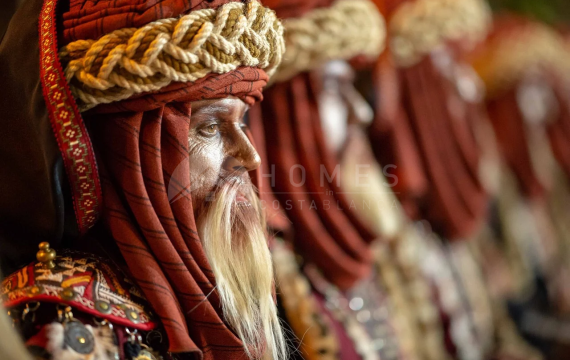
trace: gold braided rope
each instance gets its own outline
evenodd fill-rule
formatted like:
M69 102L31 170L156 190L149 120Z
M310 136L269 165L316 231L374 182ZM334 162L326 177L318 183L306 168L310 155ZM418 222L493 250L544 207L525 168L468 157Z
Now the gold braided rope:
M485 51L473 61L473 66L487 86L487 97L493 97L509 88L526 76L529 72L547 70L563 79L570 81L570 52L563 37L553 29L538 23L533 23L521 28L514 34L496 37L486 47Z
M313 10L301 18L284 19L286 51L283 60L272 81L286 81L298 73L313 69L331 60L347 60L359 55L377 57L384 48L386 35L385 23L376 6L370 0L338 0L331 7Z
M259 67L271 76L280 63L284 50L283 27L273 11L261 6L257 0L246 3L232 2L215 9L205 9L194 11L179 18L162 19L148 24L139 29L131 28L117 30L96 40L77 40L60 49L60 56L67 64L65 74L73 94L79 101L80 110L84 111L97 105L126 99L136 94L158 90L174 82L193 82L211 73L222 74L232 71L241 66Z
M397 64L402 67L409 67L419 62L422 58L447 41L460 40L475 43L484 40L492 22L491 10L484 0L416 0L418 1L404 3L396 11L389 24L390 38L390 49Z

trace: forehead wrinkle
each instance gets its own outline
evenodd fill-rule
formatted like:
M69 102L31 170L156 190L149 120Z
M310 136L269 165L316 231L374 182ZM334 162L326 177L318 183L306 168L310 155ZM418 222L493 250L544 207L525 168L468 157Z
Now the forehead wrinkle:
M199 112L204 114L211 115L221 115L219 114L227 115L231 113L231 109L225 106L219 105L215 104L217 105L214 105L206 106L199 110Z
M231 120L235 119L241 122L242 121L246 111L248 110L248 107L243 105L237 106L229 105L231 106L225 106L222 104L217 104L213 105L207 106L198 111L198 113L205 115L218 117L221 120Z

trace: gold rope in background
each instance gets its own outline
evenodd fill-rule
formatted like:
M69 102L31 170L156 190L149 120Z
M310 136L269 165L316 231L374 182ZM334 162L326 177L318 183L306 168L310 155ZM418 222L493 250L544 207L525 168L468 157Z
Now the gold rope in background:
M418 1L404 3L396 11L390 21L389 27L390 37L390 49L397 64L402 67L409 67L419 62L422 58L447 41L459 40L474 43L484 40L491 25L492 17L490 7L482 0L416 0Z
M329 8L320 8L312 11L300 18L284 19L286 51L281 64L272 81L285 81L301 72L311 70L331 60L348 60L356 56L362 55L374 58L378 57L384 48L386 35L385 22L374 3L368 0L339 0Z

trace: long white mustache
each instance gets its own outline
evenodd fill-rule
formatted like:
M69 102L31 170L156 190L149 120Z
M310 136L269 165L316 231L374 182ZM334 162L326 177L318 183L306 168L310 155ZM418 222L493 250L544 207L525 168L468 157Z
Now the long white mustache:
M215 276L218 291L221 301L224 318L242 341L246 352L250 359L259 359L268 354L273 359L287 359L287 349L273 296L273 267L267 243L266 224L259 199L251 184L231 179L222 182L217 191L198 219L198 230L207 256ZM250 201L246 203L235 201L239 195L243 195Z

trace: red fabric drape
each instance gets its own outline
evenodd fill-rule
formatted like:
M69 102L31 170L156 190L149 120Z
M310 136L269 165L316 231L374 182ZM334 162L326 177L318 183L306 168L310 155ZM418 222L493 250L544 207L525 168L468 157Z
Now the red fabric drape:
M529 130L522 113L517 98L517 94L524 76L516 82L508 85L509 87L494 94L487 100L487 107L503 157L515 175L520 189L525 196L532 199L539 199L545 195L547 190L541 181L532 162L531 149L529 145ZM558 113L556 117L547 119L544 125L548 135L553 153L562 169L570 176L570 153L568 145L570 138L570 98L568 94L568 86L565 77L545 63L541 64L534 64L541 70L540 75L553 92L558 103ZM472 55L474 66L484 74L493 63L497 54L495 50L507 41L524 43L526 37L536 31L543 31L540 25L527 18L511 14L505 14L495 18L493 30L486 42ZM490 83L495 79L485 79Z
M266 149L265 145L266 141L263 126L263 115L260 106L256 106L249 110L249 116L251 120L250 127L255 142L259 145L258 151L262 161L260 171L263 175L260 179L259 190L260 188L260 197L264 205L266 211L268 224L273 231L285 234L290 230L290 223L279 204L272 191L272 170L267 160ZM298 18L315 9L329 7L335 0L262 0L263 5L268 7L275 11L278 17L283 19L292 18Z
M288 236L291 224L273 193L272 188L273 180L275 176L268 162L268 158L266 152L267 147L263 124L263 116L260 104L254 106L249 110L248 114L250 121L249 127L251 131L252 136L261 159L257 186L259 190L260 199L265 210L267 223L270 231L277 233L281 233L282 236Z
M501 152L508 166L511 168L515 175L521 191L527 197L533 199L541 198L545 194L545 190L534 169L530 152L526 130L526 126L523 116L520 112L515 88L498 97L487 101L487 108Z
M436 232L451 240L469 236L485 216L488 198L478 177L479 151L472 129L473 123L478 116L482 116L482 105L469 103L460 97L455 85L438 70L430 57L426 57L419 63L409 68L395 69L386 59L378 62L374 79L377 95L381 97L378 102L377 114L369 134L375 154L382 165L397 165L395 173L398 177L398 184L393 189L411 218L428 220Z
M287 233L286 237L294 239L295 245L305 259L316 264L331 281L342 288L347 288L370 272L369 242L376 237L350 208L349 203L336 183L330 185L326 179L321 185L320 176L321 164L331 176L337 164L332 155L328 153L323 137L315 94L319 90L312 87L309 75L304 73L289 81L275 85L269 89L263 104L253 107L249 112L251 127L256 143L261 145L262 171L267 176L262 178L261 188L261 198L266 205L269 225L275 230ZM276 11L280 18L299 18L311 10L329 7L334 0L262 0L263 4ZM298 164L305 170L305 183L298 187L292 184L301 181ZM284 211L289 218L290 222L284 217ZM276 184L271 184L272 178Z
M265 130L268 164L275 166L275 179L274 194L291 220L294 233L293 240L296 247L306 260L313 263L321 269L327 278L342 289L350 288L357 280L369 275L371 258L369 244L376 237L359 218L353 210L334 178L331 184L321 171L326 170L328 175L332 175L337 164L333 156L329 152L324 141L315 94L317 90L312 86L309 74L305 73L297 76L287 82L276 84L266 91L259 116L263 115L263 125Z
M428 183L420 161L419 149L414 139L413 129L407 119L406 110L401 98L401 78L399 72L393 65L389 56L384 56L379 61L373 72L376 90L375 95L375 119L369 128L368 133L375 157L382 166L396 166L389 169L389 173L398 178L392 189L398 196L402 205L411 217L415 217L419 214L416 203L424 196L428 189Z
M558 118L551 123L547 124L547 131L553 153L568 179L570 179L570 97L568 87L566 84L557 84L555 91L559 104L559 109L560 113Z
M267 76L263 71L252 68L241 68L229 74L210 76L191 84L173 84L160 93L147 95L115 104L103 105L86 114L102 170L104 195L104 219L134 278L143 291L164 325L172 352L194 352L203 354L203 359L244 359L245 355L241 342L223 321L219 296L213 289L215 280L198 236L193 212L189 177L192 164L188 164L188 136L192 101L225 97L231 95L239 97L249 104L261 99L261 88L266 84Z

